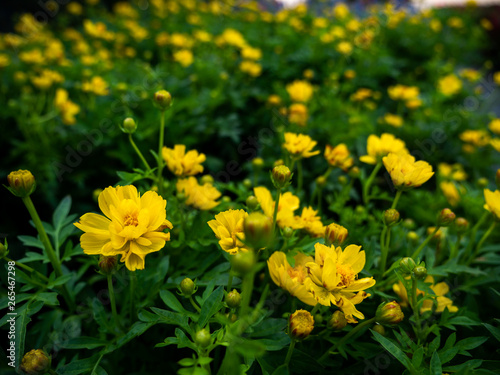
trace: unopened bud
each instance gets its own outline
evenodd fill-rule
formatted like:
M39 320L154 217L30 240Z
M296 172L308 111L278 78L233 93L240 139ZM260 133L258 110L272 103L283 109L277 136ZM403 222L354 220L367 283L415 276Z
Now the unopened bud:
M336 310L332 315L330 319L327 324L328 327L336 331L340 331L341 330L345 327L347 326L347 321L343 312L339 310Z
M288 167L284 165L280 165L273 168L271 172L271 179L273 183L274 186L278 189L282 189L286 187L291 183L292 175L291 171Z
M465 218L461 217L460 217L456 219L454 223L456 229L459 234L463 234L468 228L469 227L469 223Z
M158 108L163 111L169 108L171 105L172 98L170 93L165 90L159 90L161 91L157 91L154 95L154 101Z
M107 275L109 275L113 273L115 269L117 262L117 257L115 256L108 256L100 255L98 266L101 272Z
M402 273L406 276L411 274L416 266L415 262L412 258L408 257L406 257L400 260L399 266Z
M290 227L286 227L282 229L281 232L284 238L291 238L293 236L294 230Z
M257 157L252 160L252 165L256 168L262 168L264 165L264 161L261 157Z
M258 209L259 207L259 203L256 197L252 195L253 196L249 196L246 200L246 204L250 211L254 211Z
M241 296L239 292L235 289L234 289L226 295L225 300L226 304L231 308L236 308L240 305L241 301Z
M360 174L360 170L359 167L355 166L349 170L348 175L353 178L359 178Z
M439 213L438 218L438 226L442 226L445 227L450 225L455 220L456 216L450 209L446 208Z
M415 224L414 220L410 218L405 218L407 219L404 219L402 224L404 228L409 229L411 230L415 228Z
M342 185L346 185L348 181L346 176L342 175L341 174L338 178L338 182Z
M267 216L259 212L253 212L246 217L244 221L244 225L245 243L251 247L256 250L267 247L271 241L273 237L273 224L271 219Z
M243 186L247 188L248 189L250 189L253 185L251 180L247 178L243 180Z
M135 133L136 129L137 129L137 125L134 119L130 117L128 117L123 121L122 130L122 131L126 133L131 134Z
M487 187L489 183L488 179L484 178L484 177L477 179L477 183L480 189L481 188L485 188Z
M324 187L326 184L327 180L324 176L320 176L316 178L316 184L320 187Z
M221 200L222 200L223 203L229 203L233 200L230 199L232 198L226 195L224 196L223 196Z
M245 252L240 252L230 257L231 264L232 270L241 275L246 274L252 270L256 260L255 255L253 251L247 251Z
M425 267L421 266L418 266L414 268L413 273L414 277L418 280L423 280L426 278L427 274L427 270Z
M348 235L348 230L344 227L335 223L332 223L325 227L325 244L328 246L332 245L339 246L345 241Z
M409 231L406 237L408 241L414 243L418 241L419 237L419 235L414 231Z
M289 319L290 325L290 336L297 340L302 340L309 336L309 335L314 328L314 319L310 312L306 310L297 310L291 315Z
M34 349L29 352L25 354L21 361L20 370L29 375L42 375L50 369L51 365L51 360L43 350L39 349Z
M201 347L204 348L208 347L211 343L212 339L210 333L208 329L203 329L198 331L197 331L194 338L195 343Z
M375 324L372 329L383 336L387 335L386 334L386 332L384 326L380 324Z
M103 189L97 188L99 189L95 189L92 194L92 198L93 198L95 202L98 202L99 195L102 193Z
M208 175L203 175L200 179L200 184L203 185L208 184L206 183L211 184L213 185L214 181L214 179L211 175L207 174Z
M30 171L26 170L18 170L10 173L7 177L8 182L10 186L6 188L16 196L23 198L27 197L33 193L36 188L36 183L35 179L33 175Z
M376 322L380 324L387 325L395 325L399 323L404 319L404 315L399 304L395 301L391 301L393 302L388 302L380 304L376 311Z
M400 218L400 213L396 210L391 208L385 211L384 212L383 220L385 225L389 227L395 226L394 225L398 222Z
M322 315L323 314L318 313L314 315L314 320L317 324L321 324L322 323L324 319Z
M180 286L180 290L182 295L187 298L191 297L196 291L196 286L192 279L188 278L185 278L181 281Z

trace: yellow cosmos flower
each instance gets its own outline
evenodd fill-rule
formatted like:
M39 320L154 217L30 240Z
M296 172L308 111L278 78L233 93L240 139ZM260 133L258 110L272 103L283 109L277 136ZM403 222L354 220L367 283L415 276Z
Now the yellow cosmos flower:
M448 203L454 207L457 205L460 200L460 194L454 182L446 181L444 181L439 184L440 188L448 202Z
M491 121L488 126L491 131L497 135L500 135L500 118L496 118Z
M337 52L341 53L343 55L349 55L352 53L353 49L353 45L350 43L346 41L341 41L336 47Z
M484 192L485 199L486 203L484 206L485 209L491 212L495 216L496 220L500 220L500 190L496 190L495 192L488 190L490 189L485 189Z
M438 80L438 89L443 95L447 96L451 96L457 94L462 88L462 83L460 79L456 76L454 74L450 74Z
M216 201L222 195L212 184L207 182L203 185L199 185L197 179L193 177L183 179L179 179L176 184L177 191L186 194L186 199L185 204L196 208L200 210L209 210L217 206L220 202Z
M262 66L259 64L253 61L249 60L245 60L243 61L242 61L239 67L241 71L248 74L253 77L257 77L261 75L262 70Z
M347 171L354 163L354 161L350 154L349 150L345 144L342 143L334 147L327 145L325 149L324 156L327 161L331 166L340 168L344 171Z
M470 144L477 147L483 147L489 144L491 138L489 134L486 130L466 130L460 134L460 138L462 141Z
M248 213L241 209L239 210L234 210L230 209L230 210L222 212L216 215L214 220L209 221L208 224L219 240L219 244L223 250L231 254L235 254L241 251L245 252L248 251L243 242L244 238L244 230L243 226L245 218L248 216Z
M294 211L298 209L300 204L300 199L289 192L286 192L280 196L277 217L277 223L280 228L289 227L293 229L298 229L302 228L302 224L294 218ZM254 194L258 201L265 215L273 219L275 203L272 197L271 193L266 187L254 187Z
M384 165L391 177L394 186L399 190L406 190L420 186L431 178L434 173L431 165L424 161L415 161L415 159L412 155L404 153L401 154L391 153L389 155L384 157L383 160Z
M386 124L397 128L401 127L403 124L403 119L401 116L389 113L388 113L384 115L383 120Z
M304 158L308 158L317 155L321 151L311 151L316 146L317 142L312 140L309 136L302 134L297 134L288 132L284 134L285 138L285 142L283 146L290 154L294 158L299 159Z
M301 80L297 80L291 83L286 86L286 90L288 93L292 101L296 102L300 102L304 103L309 101L313 94L313 87L309 82Z
M308 111L306 106L300 103L294 103L289 107L288 114L288 119L290 123L292 123L296 124L300 126L306 126L308 118Z
M453 301L445 296L449 291L449 286L444 282L434 284L434 278L430 275L426 277L425 282L432 284L430 288L435 294L435 298L437 305L435 312L438 313L442 313L446 307L452 313L457 312L459 307L453 306ZM400 281L393 285L393 289L400 299L400 305L403 307L409 307L408 296L406 290L402 283ZM433 299L424 300L420 311L421 313L432 310L433 304ZM417 295L423 295L426 293L418 289L417 290Z
M304 282L308 277L306 266L305 268L306 263L314 261L312 257L299 253L294 257L295 263L293 268L288 262L285 253L277 251L273 253L267 262L270 275L274 283L281 288L287 291L292 296L309 305L314 306L318 303L310 291L305 287Z
M295 218L299 226L303 228L313 237L323 237L325 233L325 227L321 221L320 216L317 216L318 212L311 207L304 207L302 211L301 216L296 216Z
M400 152L408 153L404 141L397 138L393 135L388 133L383 133L380 138L375 135L369 135L367 142L367 155L361 156L359 160L365 163L374 165L375 164L382 160L382 158L390 153L402 153Z
M173 55L174 60L180 64L184 67L188 67L192 64L194 59L193 54L190 50L186 49L181 49L181 50L174 52Z
M80 111L80 107L69 99L67 91L59 87L56 91L56 95L54 100L54 104L56 108L60 111L63 123L67 125L73 125L76 121L75 117Z
M244 59L253 60L257 60L261 59L262 55L262 53L260 49L247 46L249 47L244 47L241 52L241 54Z
M498 152L500 152L500 140L499 138L495 138L490 140L490 145Z
M85 232L80 238L81 246L86 254L94 255L101 254L107 256L121 255L121 262L125 262L126 267L131 271L138 269L144 269L146 255L160 250L165 246L165 242L170 240L170 234L162 232L166 228L172 229L172 225L166 218L166 201L155 192L149 191L141 196L133 185L126 186L108 187L99 194L98 201L101 210L105 216L92 213L88 213L82 216L79 222L73 225Z
M397 84L399 85L392 86L388 88L388 93L391 99L394 100L403 100L405 101L417 99L419 95L419 88L414 86L409 86L401 85Z
M105 96L109 94L109 86L107 82L101 77L100 76L96 76L91 79L91 81L84 82L82 85L82 90L85 92L89 92L99 96Z
M186 145L175 145L173 149L164 146L162 150L162 156L169 170L177 176L192 176L197 174L203 172L204 168L201 164L206 160L206 155L195 150L191 150L186 153Z
M452 165L445 163L440 163L438 166L439 175L444 178L453 180L458 181L464 181L467 179L467 175L464 170L462 165L457 163L456 163Z
M373 286L376 282L373 277L369 277L358 279L358 273L362 271L366 261L365 252L361 250L361 246L351 245L347 246L343 251L341 247L330 246L330 247L317 243L315 246L315 261L306 263L309 275L309 279L305 279L304 284L312 293L317 302L323 305L328 306L334 305L338 307L344 312L346 319L349 323L358 323L354 318L364 319L364 315L356 309L355 305L360 303L370 295L363 291Z

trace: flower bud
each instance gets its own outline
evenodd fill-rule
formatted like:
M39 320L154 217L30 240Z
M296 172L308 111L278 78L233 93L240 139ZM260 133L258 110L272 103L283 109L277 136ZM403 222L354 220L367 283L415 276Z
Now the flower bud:
M408 257L404 257L406 258L402 258L399 264L400 269L404 276L405 275L406 276L411 274L416 266L415 262L412 258Z
M340 246L346 239L348 235L348 230L344 227L335 223L332 223L325 227L325 242L327 246L333 245Z
M406 237L409 242L416 243L418 241L419 237L419 235L414 231L409 231Z
M10 186L6 188L16 196L23 198L27 197L33 193L36 188L36 182L34 177L30 171L26 170L18 170L10 173L7 177L8 182Z
M357 207L356 205L355 211L358 215L362 215L366 213L366 210L364 206L360 205L358 205Z
M226 304L231 308L236 308L240 305L241 301L241 296L239 292L235 289L234 289L226 295L225 300Z
M161 91L157 91L154 95L154 101L157 106L160 110L164 111L170 107L171 105L172 98L170 93L165 90L159 90Z
M224 196L223 196L221 200L222 200L223 203L229 203L233 200L230 199L232 198L226 195Z
M257 157L253 159L252 162L253 167L258 168L262 168L264 165L264 161L261 157Z
M99 195L102 193L103 189L97 188L99 189L95 189L92 194L92 198L93 198L95 202L98 202Z
M292 175L293 175L288 167L284 165L279 165L281 166L274 167L272 171L271 172L271 179L273 183L274 186L278 189L282 189L288 186L291 182Z
M251 180L247 178L243 180L243 185L245 188L250 189L253 185Z
M205 175L203 175L200 179L200 184L203 185L208 184L206 183L213 185L214 181L214 178L209 174Z
M484 177L477 179L477 183L480 189L481 188L485 188L487 187L489 183L488 179L484 178Z
M230 257L231 265L232 270L241 275L246 274L251 271L256 261L254 251L248 251L246 252L240 252Z
M341 330L345 327L347 326L347 321L343 312L339 310L336 310L332 315L330 319L327 324L328 327L336 331L340 331Z
M290 227L286 227L281 230L282 237L283 236L285 238L291 238L293 236L294 230Z
M281 159L276 160L273 164L273 167L284 165L284 161Z
M380 304L376 311L376 322L380 324L387 325L395 325L399 323L404 319L404 315L399 304L395 301L387 302Z
M306 310L297 310L291 315L289 319L290 335L293 339L299 340L303 340L310 334L314 327L314 319L312 315Z
M256 197L252 195L253 196L249 196L246 200L246 205L249 209L251 211L256 211L259 207L259 203Z
M323 320L323 315L319 313L318 313L314 315L314 321L319 324L321 324L322 323L324 319Z
M127 117L123 122L122 128L121 128L123 132L130 134L136 133L135 132L137 128L137 125L134 119L130 117Z
M194 282L189 278L185 278L181 281L180 286L180 290L182 295L187 298L191 297L196 291L196 286Z
M360 174L360 170L359 167L355 166L349 170L348 175L352 178L359 178Z
M442 226L445 227L450 225L455 220L456 216L450 209L446 208L439 213L438 218L438 226Z
M21 361L20 370L29 375L42 375L50 369L51 365L51 360L43 350L39 349L34 349L29 352L25 354Z
M316 184L320 187L324 187L326 185L327 181L327 180L324 176L320 176L316 178Z
M415 228L415 224L414 220L410 218L405 218L407 219L404 219L402 224L404 228L409 229L411 230Z
M342 175L341 174L338 178L338 182L342 185L346 185L348 181L346 176Z
M179 203L180 202L182 203L185 202L187 198L185 193L183 192L177 192L176 197Z
M457 231L459 234L463 234L468 228L469 227L469 223L465 218L461 217L460 217L456 219L454 223Z
M203 329L198 331L197 331L194 338L195 343L201 347L204 348L208 347L211 343L212 339L210 333L208 329Z
M256 250L263 248L269 245L273 237L273 224L271 219L265 215L259 212L250 213L245 219L244 224L245 244L247 244L251 247Z
M427 270L425 267L421 266L418 266L414 268L413 273L414 277L418 280L423 280L426 278L427 274Z
M383 220L385 225L389 227L391 227L395 225L399 220L400 219L400 215L398 211L392 208L385 211L384 212Z
M383 336L387 335L386 334L386 332L384 326L380 324L375 324L372 329Z
M115 256L108 256L100 255L98 266L101 272L107 275L109 275L113 273L115 269L117 262L117 257Z

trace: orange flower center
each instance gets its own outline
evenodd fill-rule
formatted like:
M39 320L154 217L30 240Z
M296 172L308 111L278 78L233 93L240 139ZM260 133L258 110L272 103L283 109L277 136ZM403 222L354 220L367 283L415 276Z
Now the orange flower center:
M338 287L347 287L355 280L356 276L352 269L350 265L347 265L337 264L337 275L339 279Z
M138 226L139 223L138 222L137 214L127 214L124 219L124 222L125 226L131 226L129 225Z
M307 272L305 268L301 265L296 265L298 266L288 268L287 271L289 275L292 279L296 279L299 283L303 283L305 279L307 276Z

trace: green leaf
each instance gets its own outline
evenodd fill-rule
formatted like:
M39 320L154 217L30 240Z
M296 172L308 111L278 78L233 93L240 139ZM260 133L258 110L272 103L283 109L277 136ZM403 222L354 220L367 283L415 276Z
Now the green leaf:
M448 325L454 325L469 326L473 326L480 325L480 323L469 318L465 316L459 316L451 318L448 322Z
M435 351L432 356L431 358L430 365L430 375L442 375L442 367L440 358L437 352Z
M160 292L160 296L163 301L167 307L169 307L173 310L179 312L184 312L185 310L181 303L177 299L174 294L167 290L161 290Z
M387 351L392 355L406 368L411 372L415 372L416 371L410 360L407 356L401 349L388 339L376 332L372 330L370 330L374 336L374 339L380 343L384 348Z
M47 286L49 288L53 288L56 286L61 285L66 283L72 279L74 275L71 273L69 274L63 275L60 277L59 277L53 281L49 282Z
M16 338L15 342L16 358L16 369L19 365L20 361L24 355L24 351L26 335L27 329L26 328L31 319L28 314L29 310L29 304L32 302L27 302L26 307L20 315L14 317L15 319Z
M219 286L205 301L201 308L201 310L198 322L199 327L202 328L206 325L211 317L218 311L223 307L221 303L224 293L224 286Z
M480 366L483 362L483 360L478 359L474 359L465 362L459 365L446 367L442 370L448 372L457 372L462 371L462 373L467 373L467 371L463 372L465 370L469 370L474 369Z
M460 350L458 347L451 347L451 348L444 350L439 351L439 354L441 361L442 364L448 363L450 361L457 355Z
M459 348L461 350L471 350L481 345L488 340L488 337L471 337L458 341L455 346Z
M95 355L89 358L78 360L73 360L68 364L57 369L57 375L72 375L87 374L91 372L95 366L97 362L99 357Z
M438 336L429 344L428 351L431 353L437 351L440 345L440 336Z
M284 364L280 365L282 366L277 367L275 371L273 371L272 375L287 375L291 374L289 372L288 365Z
M155 307L151 307L151 310L160 317L161 322L164 323L168 324L177 325L187 329L189 329L188 324L188 317L166 310L160 309Z
M422 362L424 353L424 349L421 345L413 354L412 361L413 366L418 369L420 366Z
M500 329L489 324L485 323L483 323L483 326L488 329L491 334L499 341L500 341Z
M169 337L165 339L163 343L159 343L155 345L155 349L157 347L162 347L174 344L178 344L179 342L178 338L174 337Z
M196 351L197 350L196 346L186 335L181 329L177 328L175 330L175 334L177 338L178 342L177 344L179 349L187 347L192 349Z
M91 337L84 337L80 337L72 338L64 342L61 346L67 349L93 349L101 346L105 346L109 343L105 340Z
M119 348L127 343L134 338L139 336L143 334L149 328L155 324L151 322L150 323L136 322L126 334L118 339L116 343L108 346L105 350L105 354L111 352Z
M44 246L42 242L37 238L32 236L21 235L17 237L23 244L24 246L35 247L43 250L44 248Z
M64 197L54 211L52 219L54 228L56 232L60 231L70 211L71 206L72 202L71 198L68 194L68 196Z
M178 360L179 365L183 366L184 367L189 367L194 365L195 364L195 360L192 358L184 358L179 361Z
M58 297L58 293L54 292L42 292L44 293L39 293L36 295L36 299L44 302L45 305L54 306L58 306L59 302L57 298Z

